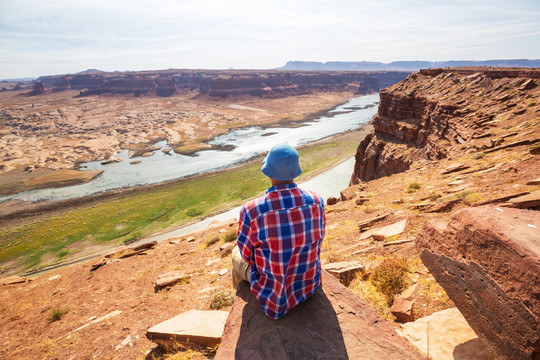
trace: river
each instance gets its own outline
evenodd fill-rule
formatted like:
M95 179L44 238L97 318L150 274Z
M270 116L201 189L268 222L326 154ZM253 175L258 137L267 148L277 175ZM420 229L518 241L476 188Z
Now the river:
M324 200L331 196L339 197L341 190L349 186L349 182L352 174L356 158L352 157L321 174L318 175L307 181L297 184L300 188L317 192ZM212 216L193 224L176 229L170 229L155 235L149 236L142 239L137 244L145 243L153 241L161 241L171 237L177 237L207 228L210 223L214 221L225 221L233 218L237 218L241 207L237 207L225 212Z
M213 139L208 143L229 150L208 150L200 151L191 156L172 153L166 154L160 150L155 151L154 156L128 159L128 150L120 151L117 156L122 162L103 165L98 161L81 164L81 170L103 170L102 174L96 179L88 183L60 188L51 188L28 191L0 197L0 202L12 199L19 199L27 201L54 201L75 198L95 194L109 190L157 183L186 177L192 175L211 172L233 166L246 161L265 152L274 145L281 142L286 142L296 147L330 136L356 129L369 122L377 110L378 93L354 98L330 111L327 115L314 120L302 123L300 127L273 127L269 128L253 127L237 129ZM155 144L162 149L167 147L167 141L161 141ZM135 161L140 163L130 164Z

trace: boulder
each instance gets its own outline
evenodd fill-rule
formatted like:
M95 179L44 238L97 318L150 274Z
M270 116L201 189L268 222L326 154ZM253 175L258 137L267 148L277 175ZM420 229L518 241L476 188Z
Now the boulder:
M424 359L408 342L398 335L391 325L378 316L375 311L327 272L323 271L323 285L315 294L278 320L269 319L264 313L260 305L251 292L247 282L242 282L239 286L231 312L227 320L221 343L214 360L233 359L348 359Z
M401 293L402 294L395 295L391 309L391 313L395 316L397 321L404 323L410 322L414 320L413 315L414 300L413 300L412 296L418 285L414 284Z
M344 286L348 286L358 272L363 273L364 271L364 266L360 262L354 261L345 261L341 262L330 263L323 265L323 269L327 271L339 280Z
M480 341L463 316L457 308L450 308L402 325L402 331L405 337L413 344L427 357L434 360L450 360L459 359L490 360L491 358L486 351L484 344Z
M193 346L214 348L219 345L223 332L224 327L228 314L226 311L214 311L190 310L152 327L146 333L146 337L151 341L159 344L167 348L176 348L180 345L191 347Z
M340 197L341 201L343 201L352 200L359 192L363 190L363 186L361 185L352 185L340 191Z
M464 209L455 213L449 222L437 221L426 224L422 232L417 238L417 247L423 262L456 305L478 336L486 345L493 359L537 359L540 355L540 296L540 212L535 211L486 206Z

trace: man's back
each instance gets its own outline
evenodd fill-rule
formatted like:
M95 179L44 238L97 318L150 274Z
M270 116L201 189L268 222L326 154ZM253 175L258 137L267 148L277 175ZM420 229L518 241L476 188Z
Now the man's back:
M251 267L251 289L269 318L279 318L293 307L306 299L316 291L320 284L320 245L324 236L325 218L323 201L317 194L300 189L294 183L272 186L265 195L247 203L240 212L238 244L243 261L256 265Z

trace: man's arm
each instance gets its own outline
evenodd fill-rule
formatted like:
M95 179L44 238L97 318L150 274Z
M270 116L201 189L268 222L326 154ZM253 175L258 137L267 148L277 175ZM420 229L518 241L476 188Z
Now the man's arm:
M251 227L251 220L247 211L245 207L242 207L239 217L239 222L238 233L237 244L239 248L243 261L252 265L254 264L253 258L253 245L250 239Z

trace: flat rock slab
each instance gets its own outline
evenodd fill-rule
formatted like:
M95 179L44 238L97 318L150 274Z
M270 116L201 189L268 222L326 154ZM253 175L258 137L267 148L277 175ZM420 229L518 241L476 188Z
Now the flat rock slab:
M403 220L398 222L387 226L382 228L376 229L371 233L371 236L376 240L383 240L389 237L390 237L401 234L404 230L407 222L407 218Z
M219 345L227 318L229 313L225 311L214 311L190 310L152 327L147 331L146 335L149 340L165 347L176 347L180 344L186 346L198 346L214 348Z
M454 214L449 222L437 221L426 224L416 240L417 247L423 262L456 305L480 339L484 342L493 359L537 359L540 355L540 263L540 211L484 206L460 210Z
M458 163L457 164L453 164L448 167L441 172L441 174L447 174L467 169L471 166L469 166L464 164Z
M478 338L463 316L457 308L450 308L433 314L403 325L403 334L426 356L433 360L449 360L460 359L483 360L492 360L486 351L485 346Z
M527 182L526 185L540 185L540 178L533 180Z
M362 263L355 261L344 261L340 262L330 263L323 265L323 269L327 271L332 275L338 279L343 285L347 286L358 272L363 273L364 271L364 267Z
M162 289L169 288L177 284L188 284L191 280L191 275L187 275L182 272L178 271L172 271L174 272L169 272L161 274L155 282L155 290L156 292Z
M0 279L0 281L2 284L3 285L7 285L18 284L28 282L32 280L30 279L25 277L17 276L11 276L9 277L8 277Z
M323 270L323 286L311 297L278 320L269 319L264 313L260 305L251 292L247 282L243 282L239 285L235 301L226 324L221 343L214 360L245 359L255 360L280 359L385 359L424 359L424 357L396 332L391 325L378 316L374 310L340 283L334 277Z
M533 193L515 198L509 200L510 203L514 206L520 208L533 208L540 207L540 191L535 191Z

